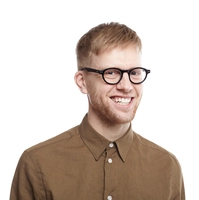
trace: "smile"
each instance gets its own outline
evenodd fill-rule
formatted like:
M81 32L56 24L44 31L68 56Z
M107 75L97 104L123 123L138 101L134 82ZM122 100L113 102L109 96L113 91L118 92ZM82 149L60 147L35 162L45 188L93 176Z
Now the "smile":
M116 98L111 98L113 101L117 103L122 105L126 105L130 103L131 102L131 98L126 98L114 97Z

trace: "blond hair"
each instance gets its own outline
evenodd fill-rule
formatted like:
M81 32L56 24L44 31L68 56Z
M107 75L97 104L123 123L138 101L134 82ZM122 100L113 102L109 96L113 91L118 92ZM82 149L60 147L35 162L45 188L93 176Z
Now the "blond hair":
M112 49L116 47L124 47L130 44L134 45L136 47L141 51L142 47L141 40L135 31L123 24L121 24L114 22L110 22L112 23L106 23L100 24L97 26L91 29L81 37L77 44L76 48L77 62L78 70L80 70L85 67L89 67L89 66L91 59L91 55L93 54L98 55L106 50Z

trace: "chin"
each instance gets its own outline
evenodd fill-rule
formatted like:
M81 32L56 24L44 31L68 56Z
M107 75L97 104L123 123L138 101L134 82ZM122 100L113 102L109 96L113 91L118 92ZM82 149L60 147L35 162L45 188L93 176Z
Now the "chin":
M117 116L119 115L115 116L112 118L112 124L124 124L129 123L133 120L135 115L128 116L126 115Z
M121 119L120 119L119 123L120 122L119 124L124 124L129 123L135 118L133 117L134 118L130 118L126 119L128 118L124 119L125 118Z

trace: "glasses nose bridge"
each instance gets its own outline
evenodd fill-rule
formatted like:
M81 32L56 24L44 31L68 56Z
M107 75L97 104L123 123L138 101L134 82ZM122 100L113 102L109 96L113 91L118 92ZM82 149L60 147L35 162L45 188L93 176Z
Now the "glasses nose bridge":
M126 73L128 74L129 81L131 82L130 77L130 71L132 70L122 70L120 69L121 74L120 81L123 79L123 74Z

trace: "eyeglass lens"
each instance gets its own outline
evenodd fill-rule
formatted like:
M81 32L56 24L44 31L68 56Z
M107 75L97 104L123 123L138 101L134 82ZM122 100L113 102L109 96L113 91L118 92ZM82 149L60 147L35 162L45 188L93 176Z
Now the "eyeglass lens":
M114 69L109 69L105 70L103 76L106 82L113 84L119 82L123 74L123 72L118 69L116 69L112 68ZM135 68L128 72L130 80L134 83L139 83L143 81L146 77L146 75L147 75L145 70L141 68Z

